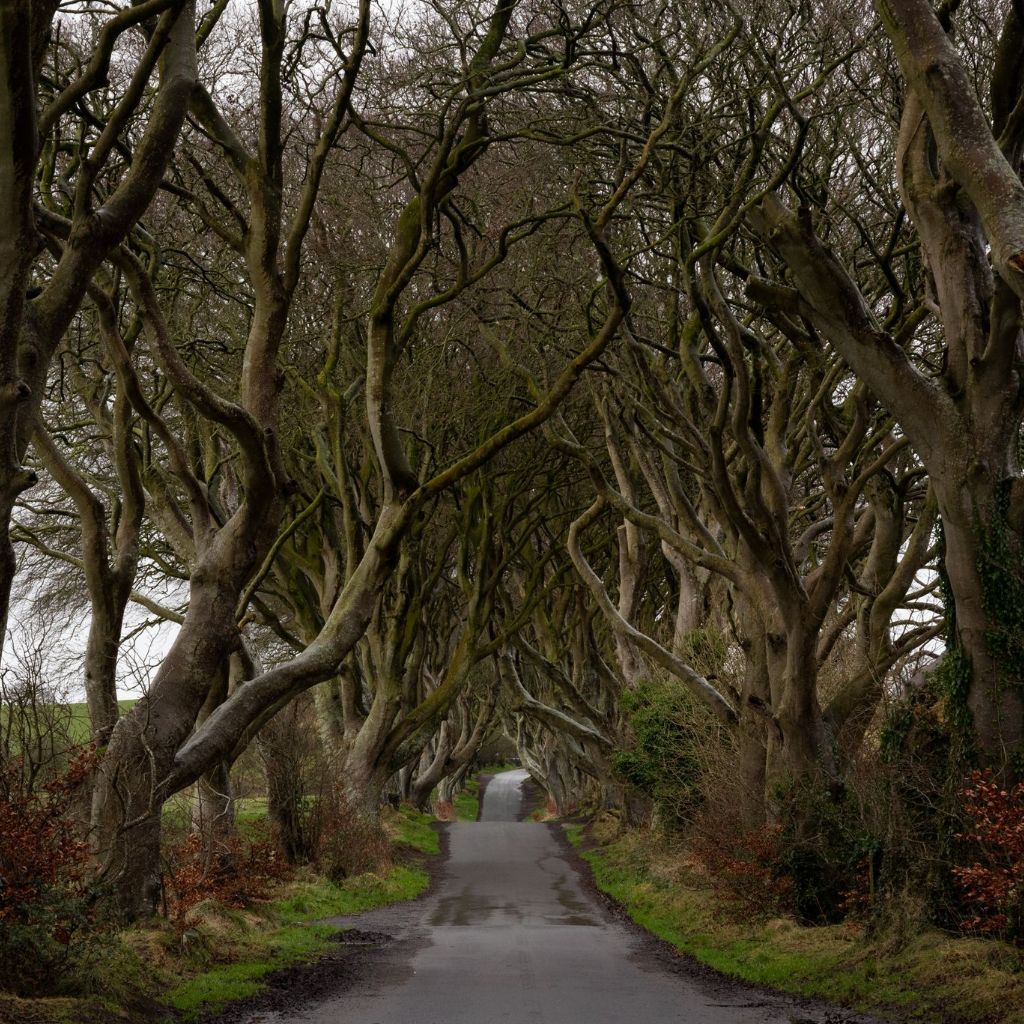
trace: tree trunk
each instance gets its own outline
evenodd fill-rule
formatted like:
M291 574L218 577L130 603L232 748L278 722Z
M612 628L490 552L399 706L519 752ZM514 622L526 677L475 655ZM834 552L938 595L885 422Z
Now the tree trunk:
M30 396L19 374L19 353L26 316L26 295L33 259L39 243L32 217L33 188L38 142L33 51L33 4L8 2L0 5L0 214L4 228L0 235L0 395L4 396L0 404L0 651L6 638L8 611L17 559L9 535L11 512L19 494L35 483L35 475L22 469L19 440L19 409Z
M348 808L370 821L376 822L379 818L384 799L384 793L390 774L386 767L381 766L374 761L363 760L351 755L347 758L343 771L342 792Z
M738 748L737 780L739 792L736 810L744 828L755 829L763 825L767 819L767 760L768 750L765 721L762 716L747 709L741 716L741 721L736 733Z
M1003 771L1014 756L1024 751L1024 657L1021 653L1019 630L1019 603L1024 593L1024 583L1021 535L1012 518L1010 482L996 486L987 501L977 487L970 492L956 482L951 488L940 478L936 487L943 524L945 570L952 596L951 628L944 671L952 724L968 747L973 746L979 763Z
M449 760L453 745L449 723L446 721L441 724L433 757L429 762L416 776L412 784L410 796L412 804L419 810L425 810L429 803L431 794L436 786L440 784L445 777L445 772L450 771Z
M185 621L154 679L149 692L116 724L99 770L94 806L99 809L94 822L94 845L101 862L104 878L114 881L116 910L126 921L155 914L160 891L160 814L166 794L161 783L170 773L178 749L191 732L210 693L211 681L223 678L230 649L237 636L232 614L237 591L227 580L227 594L222 586L204 586L194 576L191 599Z
M438 804L453 804L456 796L462 789L469 770L469 765L462 765L454 772L441 780L438 789Z
M91 728L91 739L99 749L108 744L120 713L117 697L117 671L124 607L116 608L106 606L113 601L112 595L110 601L92 602L90 624L84 660L85 687Z
M276 839L287 862L296 865L308 863L312 857L312 840L306 827L306 821L303 811L303 781L293 760L283 751L268 746L264 751L264 758L267 786L267 813Z
M825 725L817 694L816 629L808 628L800 621L791 623L784 635L782 646L768 661L775 671L782 670L780 683L773 681L773 728L769 736L766 772L769 818L786 812L785 801L790 794L798 796L802 790L830 787L836 783L837 775L831 740ZM797 817L802 813L796 808Z
M93 848L100 862L102 881L112 886L113 909L122 921L130 921L153 916L156 912L161 894L161 818L162 802L157 785L161 763L174 753L153 746L155 738L146 714L141 713L121 718L114 729L99 771L93 797Z
M397 773L395 789L400 802L409 803L413 802L414 767L411 765L406 765Z
M221 762L206 772L196 785L192 813L192 829L202 837L203 860L206 865L229 863L233 855L233 841L236 836L235 804L230 775L230 763Z

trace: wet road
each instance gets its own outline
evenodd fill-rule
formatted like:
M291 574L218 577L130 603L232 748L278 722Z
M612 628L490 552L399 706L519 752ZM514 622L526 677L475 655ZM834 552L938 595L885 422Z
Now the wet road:
M417 904L371 912L345 921L367 934L377 931L393 934L393 941L357 952L353 962L354 976L349 990L296 1012L252 1014L250 1024L569 1024L675 1024L779 1024L865 1020L713 979L658 951L651 941L611 917L585 889L551 826L517 821L525 772L509 772L495 777L487 788L480 822L450 825L450 858L436 893Z
M517 823L522 808L523 796L522 787L529 777L525 770L515 770L501 773L493 777L485 789L480 815L480 822L496 822Z

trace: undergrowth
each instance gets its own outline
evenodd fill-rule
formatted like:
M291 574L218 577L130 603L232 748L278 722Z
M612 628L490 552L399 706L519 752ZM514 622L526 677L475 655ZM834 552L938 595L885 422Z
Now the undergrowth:
M311 874L286 884L270 903L255 909L255 916L225 913L220 907L204 911L197 926L199 950L217 948L217 960L202 966L206 969L167 991L162 1001L190 1019L259 992L271 972L310 960L326 948L340 928L326 919L344 917L396 902L415 899L425 891L430 880L419 855L437 855L440 841L428 816L406 807L384 815L383 824L395 847L395 855L377 871L367 871L336 880ZM227 942L228 956L221 953Z
M591 866L597 886L621 903L635 922L686 954L724 974L799 995L825 999L861 1010L891 1014L904 1020L932 1024L1020 1024L1024 1017L1024 955L1006 943L951 935L921 923L920 908L909 901L885 928L868 929L853 923L804 927L792 919L752 912L751 907L726 898L712 886L702 866L684 852L649 832L617 832L600 820L591 826L566 825L567 835Z
M430 817L406 807L383 813L383 826L393 847L389 858L376 869L333 880L307 866L291 872L287 877L261 877L259 888L244 892L234 885L176 905L175 916L89 937L89 958L79 963L60 998L30 999L0 994L0 1024L80 1024L202 1019L237 1000L257 995L273 972L315 959L327 948L342 927L332 920L422 895L430 881L423 859L439 852L439 838Z
M347 916L396 902L415 899L425 891L429 879L426 871L417 866L394 865L381 874L367 873L336 883L314 876L289 885L283 894L251 916L227 914L222 908L208 908L196 930L198 952L192 955L206 969L166 991L161 1000L190 1019L216 1011L231 1002L258 994L270 974L281 969L315 959L330 943L340 927L323 919ZM203 955L215 948L218 961L202 964Z

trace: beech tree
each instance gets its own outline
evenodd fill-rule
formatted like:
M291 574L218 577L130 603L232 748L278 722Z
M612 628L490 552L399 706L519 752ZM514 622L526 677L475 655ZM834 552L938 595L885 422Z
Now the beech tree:
M300 719L351 808L372 823L386 798L449 801L488 735L501 729L561 812L586 799L641 821L653 805L621 768L646 692L669 693L730 759L732 810L751 828L788 813L785 795L807 789L840 802L857 760L875 755L884 710L906 693L908 666L947 650L938 677L962 757L1005 769L1024 744L1019 369L1024 240L1020 223L1024 22L1018 4L877 0L877 13L838 3L529 5L512 0L457 0L384 12L368 3L215 3L200 15L190 0L88 5L0 2L0 619L8 615L16 542L32 549L28 570L82 590L90 613L82 676L99 757L91 823L99 876L124 920L149 915L158 904L162 803L189 787L212 851L233 828L232 767L259 736L281 842L296 860L310 852L299 825L304 783L280 744ZM116 698L131 604L175 629L141 700L122 715Z
M828 174L835 152L831 126L834 72L858 48L851 35L837 34L831 52L809 38L806 18L793 21L793 46L785 61L768 62L758 39L773 13L746 24L706 71L712 85L679 108L642 185L629 199L636 215L622 249L638 254L622 270L631 295L623 358L612 358L608 385L595 390L596 413L603 427L605 458L556 425L553 442L586 462L596 483L597 499L567 532L570 555L614 632L618 670L629 687L654 670L685 684L737 734L742 788L753 821L765 815L765 796L802 781L841 787L837 740L855 750L883 694L883 679L899 662L940 631L933 617L892 630L892 620L903 602L919 603L932 588L915 586L915 577L931 556L932 517L920 469L891 420L838 360L821 358L801 324L752 309L743 292L761 253L745 227L748 211L792 175ZM694 668L686 639L710 628L741 651L742 670L709 676ZM581 543L607 509L620 516L617 566L596 572ZM651 590L646 532L674 566L677 603L669 616ZM824 706L817 675L845 635L856 651L849 676ZM738 82L765 105L737 118L732 107ZM708 613L709 578L718 577L716 622ZM911 303L893 328L917 323ZM644 589L655 602L642 623ZM658 96L650 77L633 86Z
M15 561L9 535L11 513L17 497L36 482L36 474L23 466L55 351L80 307L94 274L131 232L157 192L175 148L197 78L195 4L189 0L155 0L120 9L97 21L91 50L63 47L57 2L12 2L0 8L2 40L0 87L0 155L4 228L0 245L0 352L2 356L2 465L0 483L0 620L6 625ZM102 96L118 46L138 29L144 43L113 104L107 107ZM131 160L124 160L123 138L134 130L137 140ZM209 12L200 33L218 20L223 4ZM97 116L89 107L94 101L102 109Z
M1021 14L1016 5L1006 5L985 112L957 48L953 21L956 3L935 12L925 0L876 4L907 84L895 157L901 196L918 238L927 273L928 294L903 332L879 316L877 304L865 296L839 255L817 235L809 209L794 213L780 196L767 196L753 223L785 263L794 290L768 300L810 321L894 415L926 467L942 521L945 572L952 597L945 668L964 749L975 746L983 762L1003 769L1024 741L1016 595L1019 591L1019 432L1022 410L1017 368L1021 349L1020 298L1024 293L1021 181ZM941 331L940 366L932 370L915 359L915 336L934 327Z
M232 492L223 509L215 506L203 466L197 465L150 400L136 394L134 408L160 438L182 498L169 519L189 550L189 603L184 620L146 695L116 726L104 757L101 803L109 813L98 825L97 842L126 918L150 911L158 889L159 808L164 798L229 759L270 711L305 689L334 676L367 628L409 533L427 504L546 419L614 336L625 309L615 288L532 405L420 483L400 442L392 396L397 364L423 314L449 296L443 285L418 298L426 279L419 273L463 178L492 146L487 110L497 99L565 75L575 27L523 24L524 43L513 41L513 5L502 3L484 21L466 20L466 36L447 45L468 48L464 64L443 68L450 85L440 122L410 164L403 161L413 193L397 209L366 313L366 421L381 482L381 507L357 562L345 566L344 584L336 594L318 635L296 656L260 671L256 665L198 725L198 718L231 653L244 647L235 614L239 599L274 547L291 484L279 439L279 361L303 267L301 255L334 141L353 126L390 153L400 147L359 114L353 96L369 34L367 6L347 30L348 49L331 36L339 76L333 98L301 172L293 178L284 140L284 60L287 47L308 45L314 34L274 5L260 5L260 100L253 148L220 111L216 94L198 87L191 102L196 124L236 181L222 188L209 174L201 182L223 210L194 205L205 225L244 259L252 307L234 398L200 376L183 356L158 288L160 265L124 248L112 255L161 373L190 416L215 424L234 461ZM640 143L617 181L594 206L574 214L606 280L615 273L602 234L649 158L652 145ZM477 266L467 259L456 267L456 291L480 278L497 260L493 255ZM123 339L115 329L108 339L118 360L125 366ZM513 227L498 234L494 249L499 257ZM285 182L293 182L294 205L282 202ZM655 138L666 126L659 122L649 132Z

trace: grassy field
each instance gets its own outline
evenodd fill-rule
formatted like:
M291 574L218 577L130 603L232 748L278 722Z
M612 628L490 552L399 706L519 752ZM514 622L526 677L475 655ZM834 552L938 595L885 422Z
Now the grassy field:
M758 918L740 910L714 891L680 852L666 849L647 832L614 836L597 828L586 833L581 825L567 825L567 834L591 866L597 886L620 902L638 924L690 956L724 974L799 995L824 998L861 1011L881 1013L922 1024L1024 1024L1024 952L996 941L958 937L912 923L875 933L851 924L806 928L789 919Z
M87 704L83 702L66 705L70 713L69 728L69 738L76 743L85 743L90 739L91 727ZM137 699L127 699L117 701L122 714L128 711L137 703Z
M39 719L40 727L53 728L58 742L68 742L72 744L82 744L89 741L91 733L91 724L87 705L84 701L66 704L47 705ZM131 709L138 700L132 699L118 700L118 703L122 714ZM0 723L7 723L8 705L0 705Z

